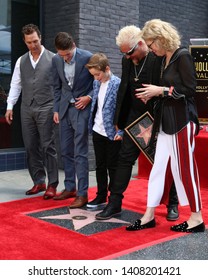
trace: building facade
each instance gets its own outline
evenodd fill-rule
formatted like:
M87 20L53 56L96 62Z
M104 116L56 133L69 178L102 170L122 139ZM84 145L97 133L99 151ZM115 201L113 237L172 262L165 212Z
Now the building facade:
M121 72L121 60L122 56L115 43L115 38L120 28L124 26L133 24L142 27L146 21L156 17L170 22L178 28L182 36L182 44L188 47L190 44L190 38L208 38L208 1L192 0L188 1L172 0L167 1L163 0L134 0L130 1L116 0L48 0L0 0L0 171L4 171L25 168L26 163L25 159L24 146L22 141L19 111L21 99L18 102L14 109L14 122L11 127L5 123L4 115L6 108L6 97L8 93L12 73L17 58L27 50L21 36L21 29L23 25L30 23L34 23L39 26L42 34L42 41L46 48L55 51L54 46L54 36L60 31L70 32L73 36L78 47L86 49L92 52L103 52L108 56L113 73L120 76ZM90 168L94 169L94 158L92 145L90 140Z

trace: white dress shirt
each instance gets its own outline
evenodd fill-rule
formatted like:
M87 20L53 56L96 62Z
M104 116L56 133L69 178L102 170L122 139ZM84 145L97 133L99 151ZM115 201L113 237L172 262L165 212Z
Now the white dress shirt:
M71 59L69 63L65 61L64 62L64 71L67 82L68 80L68 84L72 89L74 80L75 72L75 62L76 48L75 48L72 59ZM73 98L69 101L72 103L76 102L75 101L75 99Z

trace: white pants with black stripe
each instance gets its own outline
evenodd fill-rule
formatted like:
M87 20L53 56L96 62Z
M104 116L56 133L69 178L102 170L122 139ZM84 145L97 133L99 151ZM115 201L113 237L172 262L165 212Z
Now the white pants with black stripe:
M175 182L177 193L179 200L180 204L184 206L189 204L192 212L197 212L201 210L201 203L199 177L194 155L195 141L194 137L195 133L196 125L191 122L180 131L177 134L169 135L161 131L158 133L158 137L156 147L156 151L154 163L150 174L148 186L148 194L147 207L155 207L159 205L164 191L164 186L166 171L169 159L171 164L171 171Z

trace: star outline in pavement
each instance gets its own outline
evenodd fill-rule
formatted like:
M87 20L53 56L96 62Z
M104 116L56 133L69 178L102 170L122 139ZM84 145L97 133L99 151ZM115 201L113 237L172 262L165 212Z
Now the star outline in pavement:
M112 218L108 220L97 220L95 217L96 214L100 212L101 212L101 210L95 211L91 211L84 209L76 208L74 209L70 209L70 212L56 215L44 216L38 218L43 220L47 219L48 220L58 219L56 220L68 220L72 221L75 232L85 227L86 226L91 224L95 222L104 223L114 223L125 224L129 224L129 222L120 219L114 218Z

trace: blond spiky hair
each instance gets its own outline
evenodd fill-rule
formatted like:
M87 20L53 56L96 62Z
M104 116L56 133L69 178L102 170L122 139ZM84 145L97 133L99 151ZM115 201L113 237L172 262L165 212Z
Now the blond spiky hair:
M141 32L140 28L139 28L134 25L128 25L130 26L126 26L121 29L120 30L116 38L116 43L118 47L119 47L124 44L128 43L129 45L129 46L133 47L136 43L142 39L141 36Z

